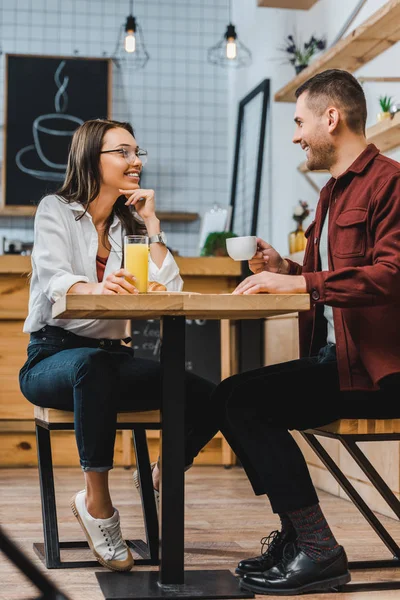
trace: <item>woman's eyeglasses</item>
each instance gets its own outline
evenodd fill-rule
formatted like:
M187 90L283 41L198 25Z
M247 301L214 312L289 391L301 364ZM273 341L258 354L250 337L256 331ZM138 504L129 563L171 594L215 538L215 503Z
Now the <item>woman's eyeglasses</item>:
M147 163L148 157L148 152L145 150L138 147L134 150L128 150L124 148L109 150L99 152L102 153L117 153L121 155L125 159L128 164L132 164L138 157L141 162L143 166Z

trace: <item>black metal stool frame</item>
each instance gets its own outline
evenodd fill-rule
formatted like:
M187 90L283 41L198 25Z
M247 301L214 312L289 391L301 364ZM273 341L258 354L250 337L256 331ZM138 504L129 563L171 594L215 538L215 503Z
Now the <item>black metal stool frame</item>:
M51 445L51 430L74 430L74 423L49 423L35 418L38 460L44 539L44 543L33 543L33 549L48 569L100 567L97 560L77 561L61 561L60 549L90 548L86 541L59 541L55 491ZM144 423L128 422L118 423L117 430L132 430L136 456L146 537L146 542L142 540L126 540L129 547L142 557L134 560L136 565L159 565L159 531L157 511L155 502L150 461L146 436L146 429L161 429L160 423Z
M400 520L400 502L396 497L357 444L357 442L380 441L400 441L400 433L371 433L343 434L316 429L309 429L300 433L364 517L375 532L392 554L394 558L385 560L349 561L349 570L361 570L391 568L400 568L400 548L384 526L360 495L319 441L316 436L320 436L339 440L367 477L373 486L379 493ZM350 583L341 588L341 592L375 591L400 589L400 581L384 581L382 582Z

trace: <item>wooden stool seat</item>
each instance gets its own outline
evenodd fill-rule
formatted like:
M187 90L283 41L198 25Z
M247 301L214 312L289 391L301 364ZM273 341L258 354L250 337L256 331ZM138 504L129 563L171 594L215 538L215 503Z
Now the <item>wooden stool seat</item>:
M54 480L51 445L51 430L74 430L74 412L34 406L34 411L37 445L39 475L44 535L44 543L34 543L33 548L48 569L92 567L100 567L99 563L93 560L79 561L67 561L61 560L60 549L89 548L87 541L59 541ZM137 469L140 483L140 491L146 536L146 542L140 539L126 541L129 547L133 549L141 558L135 558L135 564L148 565L159 565L159 529L157 511L155 502L151 467L147 441L146 430L161 429L161 410L144 411L120 412L117 416L117 430L131 430L135 449ZM131 477L133 491L135 485Z
M74 423L74 413L71 411L66 411L55 409L34 406L34 417L44 423L51 424L70 423ZM152 411L143 411L137 412L133 411L129 412L119 412L117 418L117 425L136 423L161 423L161 414L160 410L154 410Z
M364 473L374 488L400 520L400 503L398 499L358 445L358 442L387 441L400 441L400 419L341 419L329 424L299 432L361 513L394 557L389 559L354 561L349 563L350 570L400 568L400 547L330 455L317 438L319 436L337 439ZM348 591L356 591L389 590L400 589L400 581L380 581L345 584L342 589Z
M378 434L382 433L393 434L400 434L400 419L340 419L332 423L315 428L315 430L329 432L343 435L366 434Z

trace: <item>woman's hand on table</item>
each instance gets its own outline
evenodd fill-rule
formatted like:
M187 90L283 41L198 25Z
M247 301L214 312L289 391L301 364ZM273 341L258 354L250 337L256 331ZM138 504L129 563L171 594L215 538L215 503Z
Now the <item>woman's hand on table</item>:
M288 265L284 258L269 244L260 238L257 238L257 252L248 263L250 270L255 274L261 273L265 271L273 273L288 274Z
M232 293L236 295L245 295L263 293L285 294L286 293L307 293L305 278L301 275L297 276L291 275L285 275L263 271L263 272L252 275L243 280Z
M137 288L133 284L135 277L130 272L123 268L122 268L112 273L111 273L101 282L95 285L99 286L97 291L91 292L94 294L98 294L111 295L116 294L123 295L138 294L139 292Z
M75 284L68 290L67 294L108 295L125 295L138 294L139 292L137 288L133 285L135 278L130 272L122 268L110 274L101 282L97 283L89 283L79 282Z

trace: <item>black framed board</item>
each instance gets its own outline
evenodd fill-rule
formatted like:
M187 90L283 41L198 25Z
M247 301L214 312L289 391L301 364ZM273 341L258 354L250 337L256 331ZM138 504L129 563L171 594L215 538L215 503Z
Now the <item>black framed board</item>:
M265 79L239 102L231 190L231 199L230 203L232 207L231 224L231 230L239 236L256 235L257 231L259 207L261 192L268 108L270 95L270 79Z
M73 132L86 120L97 118L108 118L111 113L111 84L112 62L110 58L91 58L6 54L5 100L5 120L2 210L22 214L30 214L43 195L57 189L64 179L68 152Z
M221 357L220 324L219 320L193 320L187 319L185 332L186 340L185 346L186 350L185 360L186 364L186 370L218 384L221 379ZM131 321L132 329L132 344L136 357L159 361L160 357L160 320L135 320Z

